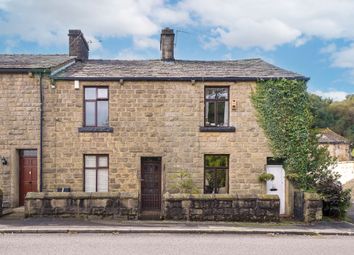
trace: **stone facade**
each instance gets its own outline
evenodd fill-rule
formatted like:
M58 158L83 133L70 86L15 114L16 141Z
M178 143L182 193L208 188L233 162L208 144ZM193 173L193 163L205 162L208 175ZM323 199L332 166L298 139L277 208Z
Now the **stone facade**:
M294 215L295 219L303 221L307 223L313 222L316 221L320 221L322 220L323 212L323 202L319 195L318 194L298 191L297 190L294 194Z
M19 149L35 149L39 152L40 99L39 98L39 77L36 75L30 75L27 73L17 74L0 74L0 106L1 110L0 119L0 156L4 156L7 161L7 165L0 164L0 186L4 193L4 206L9 207L18 205L19 181ZM43 82L49 84L49 79L44 78ZM38 167L39 165L39 156L38 158Z
M337 158L337 160L341 162L344 161L349 161L351 160L350 149L350 144L348 143L340 143L336 144L326 144L322 146L326 146L331 156Z
M54 191L59 187L70 187L72 191L83 191L83 154L109 154L109 192L128 192L138 195L140 191L141 157L152 156L162 157L162 193L169 191L174 181L172 176L182 169L190 171L194 182L201 193L203 192L204 167L204 154L230 154L228 182L230 194L250 195L265 193L265 185L258 180L259 174L263 172L267 157L271 154L265 135L256 120L255 110L251 104L250 96L255 86L255 82L239 82L235 83L219 82L208 83L174 82L123 82L80 82L80 89L74 90L74 81L57 81L53 90L48 83L45 92L43 175L44 191ZM204 87L209 85L218 86L230 86L230 100L236 100L237 104L236 110L230 110L230 125L235 127L236 131L231 133L209 132L200 132L199 128L203 125L204 111ZM83 86L109 86L109 125L114 132L78 132L79 128L83 126Z
M62 193L50 192L52 193L28 193L26 197L25 206L25 216L28 217L42 216L79 217L94 217L120 219L137 219L138 215L138 198L126 193L114 193L110 192L104 193L90 193L86 192Z
M339 162L346 161L350 161L352 157L351 156L350 145L350 141L346 138L336 133L332 130L328 128L323 128L325 129L320 129L319 134L319 141L320 145L326 147L332 157L335 157Z
M172 220L209 221L253 221L258 222L275 221L279 221L279 212L280 204L278 196L271 195L245 196L219 195L192 195L179 194L175 195L166 195L164 201L164 215L165 219Z

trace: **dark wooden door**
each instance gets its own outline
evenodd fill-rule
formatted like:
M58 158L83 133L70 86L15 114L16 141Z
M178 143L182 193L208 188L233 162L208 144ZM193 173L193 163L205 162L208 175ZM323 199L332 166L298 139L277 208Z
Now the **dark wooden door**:
M20 206L24 205L24 200L27 193L28 192L37 192L37 151L35 150L21 150L20 153L20 169L19 202Z
M142 178L141 183L141 192L142 206L142 210L161 210L161 158L153 158L142 158L142 169L141 174Z

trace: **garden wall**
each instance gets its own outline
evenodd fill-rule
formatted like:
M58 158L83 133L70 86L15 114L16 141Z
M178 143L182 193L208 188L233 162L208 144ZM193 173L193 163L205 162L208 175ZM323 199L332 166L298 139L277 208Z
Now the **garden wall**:
M0 190L0 217L2 215L3 211L3 193L1 189Z
M98 192L91 193L83 192L59 192L37 193L31 192L33 193L27 193L25 200L25 217L41 216L84 217L94 216L102 218L104 217L128 219L138 219L138 198L128 193Z
M251 221L260 222L279 221L279 210L280 204L279 197L275 195L240 196L234 195L223 195L219 194L211 195L204 195L174 194L172 195L167 193L164 197L164 218L168 220L179 220L202 221Z

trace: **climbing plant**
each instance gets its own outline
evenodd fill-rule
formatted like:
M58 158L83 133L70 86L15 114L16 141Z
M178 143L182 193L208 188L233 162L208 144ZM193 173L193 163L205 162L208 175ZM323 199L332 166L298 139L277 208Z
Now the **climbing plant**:
M326 148L318 146L318 135L315 129L312 129L313 117L310 111L309 95L306 90L306 82L303 80L276 79L272 80L259 81L252 96L252 101L257 111L259 121L269 139L272 151L275 157L284 159L284 168L287 175L298 188L307 191L316 191L321 193L320 184L329 180L337 183L339 176L335 174L330 170L330 166L335 163L335 159L330 156ZM343 192L344 197L347 194Z

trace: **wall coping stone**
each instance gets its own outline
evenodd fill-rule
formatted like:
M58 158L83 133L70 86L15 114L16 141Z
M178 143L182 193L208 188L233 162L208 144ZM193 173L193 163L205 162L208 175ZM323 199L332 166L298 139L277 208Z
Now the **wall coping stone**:
M87 198L96 199L110 198L115 197L113 198L130 199L128 198L136 199L139 197L138 196L131 193L107 192L29 192L26 196L26 200L47 199L64 199L68 198L77 199L89 199Z
M321 196L317 193L311 192L304 192L304 200L322 200Z
M163 196L165 200L208 200L212 199L225 200L246 199L254 199L273 200L279 200L279 199L278 195L259 194L255 195L245 195L217 194L171 194L167 192Z

